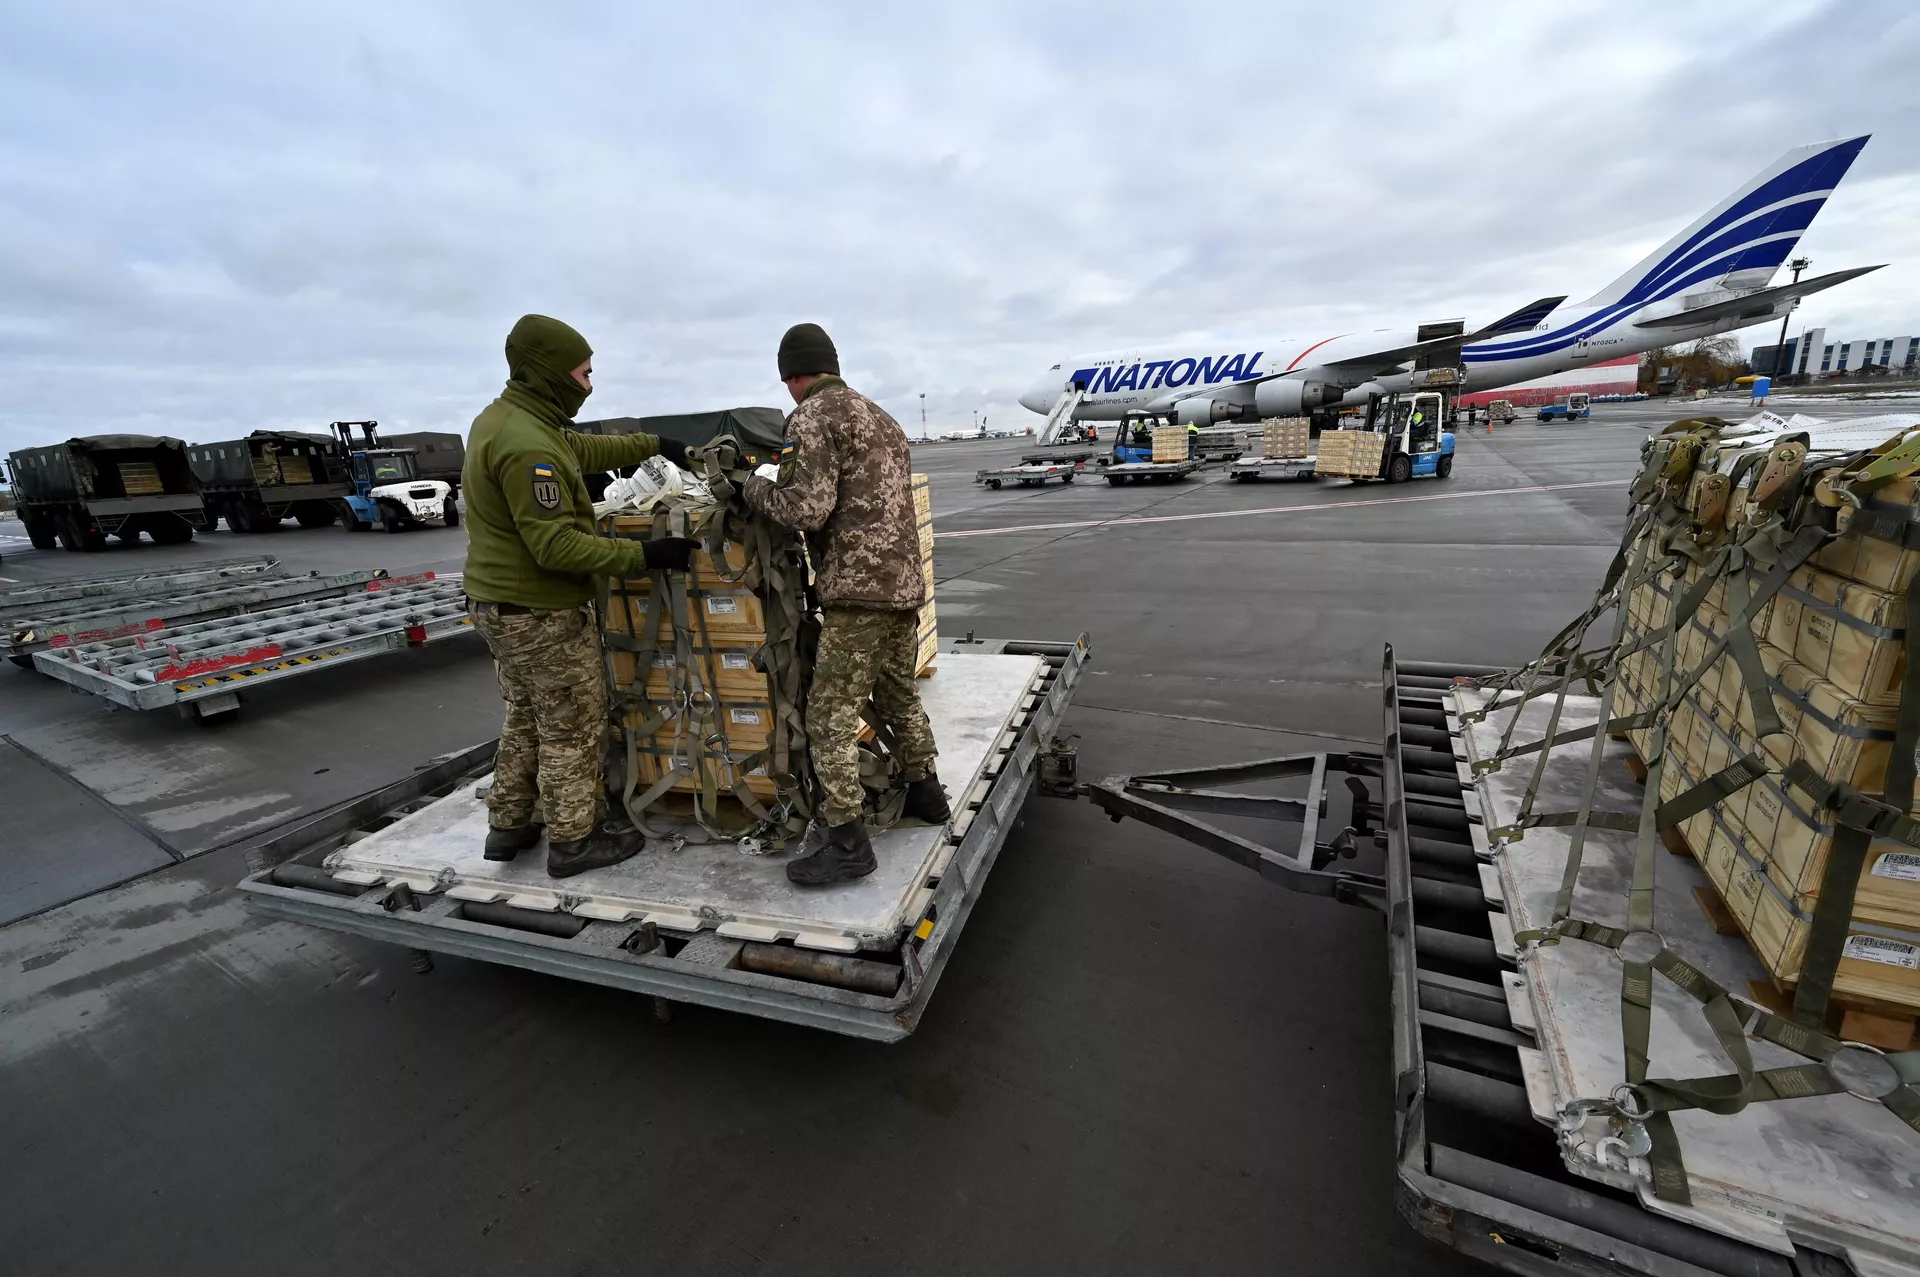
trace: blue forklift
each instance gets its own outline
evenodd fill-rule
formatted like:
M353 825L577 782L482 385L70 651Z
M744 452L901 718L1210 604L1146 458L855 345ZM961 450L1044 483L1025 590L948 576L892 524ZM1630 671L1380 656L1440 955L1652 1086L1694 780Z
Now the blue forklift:
M334 421L331 426L349 456L349 491L342 501L348 531L365 531L378 524L386 533L398 533L409 528L437 524L449 528L458 527L460 515L452 486L444 481L419 478L414 449L383 447L378 440L377 421ZM362 433L360 443L352 438L355 427Z
M1152 434L1156 419L1142 415L1121 420L1115 432L1115 441L1110 454L1100 462L1109 485L1118 486L1128 482L1181 482L1201 468L1202 462L1194 453L1194 432L1188 431L1188 456L1182 461L1154 462Z

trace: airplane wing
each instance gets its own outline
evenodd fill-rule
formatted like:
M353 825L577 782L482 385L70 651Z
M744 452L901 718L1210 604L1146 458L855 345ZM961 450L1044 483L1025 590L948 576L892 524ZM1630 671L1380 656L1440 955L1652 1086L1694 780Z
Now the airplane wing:
M1780 304L1833 286L1882 268L1883 264L1836 272L1800 282L1764 289L1724 301L1670 315L1639 321L1633 326L1644 329L1689 327L1734 318L1759 320L1778 314Z

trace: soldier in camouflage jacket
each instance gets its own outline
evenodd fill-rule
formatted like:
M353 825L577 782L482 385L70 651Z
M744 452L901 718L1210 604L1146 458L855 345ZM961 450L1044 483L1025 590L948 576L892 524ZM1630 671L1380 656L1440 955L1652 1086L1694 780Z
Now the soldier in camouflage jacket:
M788 877L800 885L821 885L860 878L878 867L862 816L866 798L860 779L858 736L868 700L898 741L908 783L904 816L943 825L951 813L933 768L936 746L914 682L919 613L925 590L912 497L909 449L904 434L888 413L841 381L836 350L818 325L802 324L788 330L779 350L780 375L798 405L786 423L789 449L779 467L765 466L742 490L748 505L806 536L822 611L822 630L806 716L813 770L820 784L820 819L808 838L808 854L788 865Z

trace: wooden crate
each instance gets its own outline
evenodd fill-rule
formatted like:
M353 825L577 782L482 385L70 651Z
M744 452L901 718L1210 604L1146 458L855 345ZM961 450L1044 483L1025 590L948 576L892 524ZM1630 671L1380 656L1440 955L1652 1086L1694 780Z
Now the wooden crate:
M1155 427L1152 432L1152 460L1156 463L1185 461L1189 456L1188 429L1183 426Z
M164 493L164 488L155 463L143 461L119 461L117 465L125 496L160 495Z
M919 632L915 669L917 675L924 675L932 663L938 647L935 601L934 538L928 475L917 473L912 475L912 482L926 599L919 611Z
M1268 419L1262 422L1262 457L1268 459L1304 458L1308 453L1311 438L1309 418L1304 417Z
M1850 696L1869 703L1897 705L1905 672L1904 627L1905 596L1860 583L1833 573L1805 566L1795 572L1771 604L1764 632L1769 642L1791 653L1794 659Z
M1317 452L1316 473L1324 476L1372 478L1379 475L1386 440L1384 435L1362 430L1322 431Z

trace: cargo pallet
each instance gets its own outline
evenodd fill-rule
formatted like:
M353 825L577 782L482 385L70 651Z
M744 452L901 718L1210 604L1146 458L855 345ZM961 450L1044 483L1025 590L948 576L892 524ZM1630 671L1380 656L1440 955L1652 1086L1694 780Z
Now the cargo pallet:
M18 615L26 609L110 596L134 596L175 591L218 578L241 576L268 571L279 562L273 555L216 560L187 566L140 569L114 573L18 583L0 590L0 616Z
M384 576L384 570L367 570L321 577L313 575L297 577L274 572L272 558L250 561L233 561L228 568L152 574L97 584L99 592L58 598L59 589L15 600L12 595L0 595L0 654L25 667L35 652L158 632L168 626L242 613L270 603L283 602ZM87 588L85 579L65 589Z
M321 817L254 850L254 871L238 885L251 904L270 915L410 948L417 970L431 970L433 952L477 959L650 995L662 1020L676 1003L696 1004L882 1041L902 1040L915 1030L1023 804L1037 784L1050 792L1073 793L1072 754L1055 737L1089 652L1085 635L1073 642L950 641L943 646L940 678L972 658L1030 658L998 737L979 741L980 761L970 778L949 775L955 818L946 829L894 829L875 840L924 836L928 859L893 908L904 930L850 948L825 935L809 937L805 918L781 924L730 916L730 901L704 895L675 907L620 902L619 889L649 872L739 891L740 856L760 849L724 843L678 846L656 839L631 862L566 880L564 894L534 864L492 867L498 890L452 870L366 869L390 849L447 839L435 833L450 816L461 818L460 849L438 848L475 863L486 820L473 792L491 764L491 744L398 783L342 811ZM871 878L836 892L798 893L793 908L841 909ZM758 879L784 881L779 860L766 860ZM728 872L715 878L702 873L715 856L727 861Z
M1089 798L1115 819L1133 817L1245 866L1279 886L1378 910L1386 924L1398 1207L1417 1232L1510 1273L1648 1274L1657 1277L1887 1277L1920 1273L1920 1199L1884 1173L1888 1166L1920 1164L1920 1139L1872 1101L1847 1095L1756 1104L1733 1118L1699 1115L1685 1126L1690 1168L1726 1171L1725 1192L1697 1183L1694 1208L1649 1207L1651 1191L1622 1164L1606 1170L1563 1149L1564 1124L1547 1063L1581 1056L1581 1000L1605 1001L1608 1021L1585 1032L1618 1036L1619 962L1568 997L1541 996L1512 935L1528 901L1514 894L1516 868L1486 838L1488 790L1472 776L1472 731L1459 720L1456 679L1496 673L1485 668L1397 661L1390 646L1383 664L1383 749L1296 755L1191 771L1109 778L1088 788ZM1293 845L1273 848L1196 818L1205 813L1269 819L1300 827ZM1808 1152L1797 1166L1776 1171L1780 1158L1736 1151L1756 1127ZM1367 841L1385 848L1384 873L1367 873L1333 867ZM1345 783L1352 816L1331 838L1324 832L1337 780ZM1290 778L1306 788L1300 797L1275 797L1227 787ZM1737 1149L1724 1163L1709 1144L1715 1131ZM1683 943L1714 943L1706 924L1695 922ZM1782 1206L1768 1191L1801 1195Z
M207 619L203 612L177 622L126 622L97 638L77 633L70 642L35 650L32 659L38 671L131 710L173 708L187 718L209 718L238 711L241 689L470 632L461 579L428 573L392 579L382 570L367 570L326 578L273 578L257 587L240 587L253 595L245 605L224 604L234 614ZM292 596L283 602L272 590Z
M1072 483L1079 472L1079 465L1070 463L1052 463L1048 464L1026 464L996 469L984 469L976 471L974 482L997 490L1007 483L1017 483L1023 486L1044 486L1049 480L1059 480L1063 485Z

